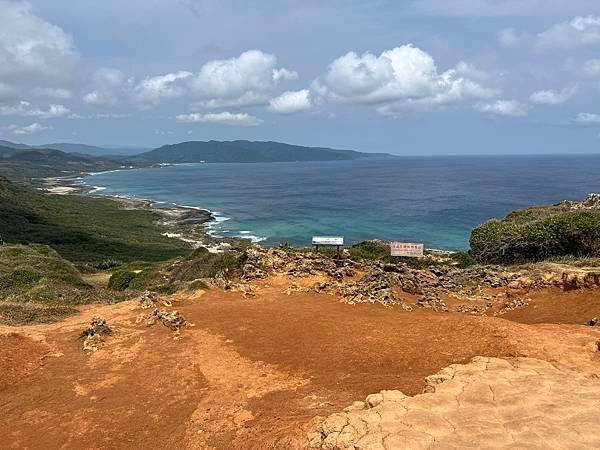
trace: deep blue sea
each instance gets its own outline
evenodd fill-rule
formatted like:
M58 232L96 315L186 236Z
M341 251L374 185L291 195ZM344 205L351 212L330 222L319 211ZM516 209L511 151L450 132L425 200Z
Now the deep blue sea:
M310 245L312 235L344 235L348 244L374 238L425 243L428 248L455 250L468 248L469 233L473 227L491 218L501 218L511 210L537 204L555 203L565 199L583 199L589 192L600 192L600 155L502 156L402 157L333 162L258 163L248 164L195 164L102 173L88 176L81 180L87 184L104 188L101 193L152 199L162 202L198 207L212 211L219 219L210 232L221 235L244 237L270 245L286 242L296 245Z

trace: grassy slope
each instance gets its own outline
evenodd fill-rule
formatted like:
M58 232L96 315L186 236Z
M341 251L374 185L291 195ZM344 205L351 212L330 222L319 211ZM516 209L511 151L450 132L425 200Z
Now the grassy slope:
M164 260L189 253L189 246L184 242L163 236L155 224L158 215L149 211L129 210L121 209L119 204L110 200L71 196L47 195L33 189L14 185L0 179L0 234L7 243L40 243L49 245L56 250L65 258L74 262L96 263L109 259L125 262L137 260L154 261Z
M43 245L15 246L4 245L0 247L0 323L7 323L12 324L34 322L48 322L60 319L75 312L74 306L89 301L95 293L94 289L83 281L78 271L68 262L62 258L51 248Z

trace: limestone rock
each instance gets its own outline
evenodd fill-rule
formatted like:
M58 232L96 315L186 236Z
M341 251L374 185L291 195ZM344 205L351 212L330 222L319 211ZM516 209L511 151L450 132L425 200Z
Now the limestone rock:
M520 358L509 361L496 358L476 357L468 364L451 366L427 378L426 393L409 398L398 391L387 391L367 397L367 403L374 405L369 409L348 411L330 416L311 434L307 446L312 449L345 449L362 450L381 449L480 448L527 448L536 449L559 448L600 448L600 437L593 425L600 423L600 380L538 359Z

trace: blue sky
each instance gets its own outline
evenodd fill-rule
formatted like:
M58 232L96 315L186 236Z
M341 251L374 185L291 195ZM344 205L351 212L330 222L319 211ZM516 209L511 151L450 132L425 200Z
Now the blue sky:
M0 0L0 139L37 144L60 141L150 147L187 140L232 139L273 140L301 144L415 155L441 154L564 153L597 152L600 139L600 2L593 0L365 0L162 0L126 1Z

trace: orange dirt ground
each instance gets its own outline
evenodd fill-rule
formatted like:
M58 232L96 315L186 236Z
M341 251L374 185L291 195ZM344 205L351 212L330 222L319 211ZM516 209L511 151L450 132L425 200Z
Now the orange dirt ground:
M375 305L346 305L332 295L300 292L289 295L283 292L290 280L276 278L261 282L257 297L245 298L239 293L213 289L203 294L172 296L173 307L195 325L183 328L179 337L161 324L150 327L135 320L145 312L137 302L85 307L81 314L57 324L0 328L0 447L13 449L202 448L231 449L306 448L308 431L321 419L381 390L397 389L410 396L423 392L426 377L451 364L468 362L475 356L512 358L526 356L591 371L600 366L600 358L590 350L600 337L600 331L583 325L591 318L600 315L600 292L586 290L563 292L557 289L529 293L532 304L499 317L479 316L416 309L412 312ZM79 335L96 316L104 317L115 332L94 354L84 353Z

